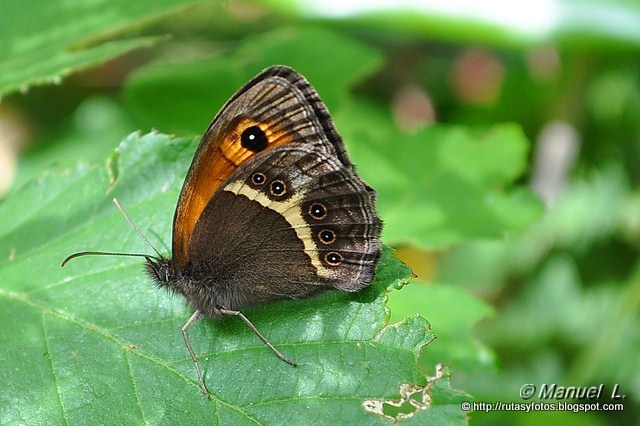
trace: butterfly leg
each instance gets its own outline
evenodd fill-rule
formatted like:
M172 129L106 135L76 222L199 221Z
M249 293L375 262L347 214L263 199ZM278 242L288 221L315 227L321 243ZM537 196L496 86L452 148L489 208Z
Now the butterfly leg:
M243 320L248 327L259 337L261 341L273 351L276 356L286 363L296 368L297 364L285 356L268 341L259 331L246 316L239 311L225 309L221 307L217 307L220 313L226 315L231 315L236 316Z
M185 344L191 356L194 363L198 378L199 384L203 393L208 399L210 396L206 387L204 383L202 373L199 364L197 356L194 351L191 345L190 341L188 337L187 330L190 326L196 323L203 317L202 313L198 310L196 310L186 323L182 326L181 331Z

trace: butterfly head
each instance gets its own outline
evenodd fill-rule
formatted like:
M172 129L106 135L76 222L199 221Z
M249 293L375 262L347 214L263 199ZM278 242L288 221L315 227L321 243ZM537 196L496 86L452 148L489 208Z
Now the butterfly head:
M162 287L168 286L171 287L170 284L178 279L176 269L171 260L164 257L148 256L145 260L145 267L148 274L155 283Z

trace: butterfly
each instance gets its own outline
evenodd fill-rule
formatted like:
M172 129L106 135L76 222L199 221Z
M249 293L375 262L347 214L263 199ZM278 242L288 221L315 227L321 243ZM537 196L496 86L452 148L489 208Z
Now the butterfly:
M297 365L273 346L240 310L247 307L285 299L307 298L327 290L359 291L373 281L381 250L380 236L382 225L375 208L376 192L363 181L348 158L344 144L325 105L309 82L299 73L286 66L271 66L257 75L231 97L211 122L196 151L179 196L173 220L172 257L132 254L145 257L146 271L157 285L185 297L194 312L181 330L185 343L194 363L201 391L209 397L197 357L186 330L204 317L238 316L284 362ZM66 258L63 265L72 258L89 254L118 254L102 252L78 252Z

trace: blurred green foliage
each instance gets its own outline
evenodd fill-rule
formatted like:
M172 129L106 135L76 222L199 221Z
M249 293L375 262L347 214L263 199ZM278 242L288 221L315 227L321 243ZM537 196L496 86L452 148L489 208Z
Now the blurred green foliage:
M632 424L640 422L640 267L637 248L640 235L640 64L640 6L631 1L592 1L499 2L494 5L452 1L412 10L380 10L370 6L301 1L223 2L141 2L133 10L125 2L87 3L44 2L31 5L38 14L24 13L22 3L12 0L0 4L0 97L0 119L13 121L27 138L22 139L17 174L9 197L15 197L22 185L52 166L69 167L80 161L102 162L129 132L154 129L190 137L202 133L219 107L246 79L273 62L291 65L307 76L330 108L356 165L378 193L387 244L411 249L419 260L411 265L421 279L389 295L392 319L400 320L418 312L429 320L438 339L426 347L418 363L428 372L441 362L451 365L453 386L471 394L479 401L522 401L518 393L523 384L557 383L564 386L619 385L626 396L623 412L477 412L469 415L473 424ZM428 111L406 126L414 111Z

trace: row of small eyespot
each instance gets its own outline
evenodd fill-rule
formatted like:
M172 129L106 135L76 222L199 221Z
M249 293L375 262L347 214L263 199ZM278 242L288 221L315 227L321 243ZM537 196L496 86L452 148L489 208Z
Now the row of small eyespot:
M316 220L323 220L327 215L327 209L322 203L313 203L309 209L309 215ZM277 197L284 195L286 192L286 184L281 180L276 179L271 182L269 190L272 196ZM335 232L329 229L323 229L317 234L320 241L327 245L333 244L337 238ZM332 266L337 266L341 264L343 259L339 253L335 252L330 252L325 255L325 262ZM253 184L260 186L264 184L267 179L263 172L257 172L253 174L251 179Z

